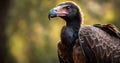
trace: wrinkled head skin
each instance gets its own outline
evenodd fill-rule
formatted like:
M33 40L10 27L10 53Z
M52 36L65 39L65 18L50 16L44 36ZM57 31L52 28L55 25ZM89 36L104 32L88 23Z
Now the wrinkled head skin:
M49 11L48 16L49 20L50 18L59 17L60 17L64 19L68 18L72 18L80 16L80 11L79 6L75 5L77 4L71 1L66 1L68 2L63 2L59 4L55 7Z

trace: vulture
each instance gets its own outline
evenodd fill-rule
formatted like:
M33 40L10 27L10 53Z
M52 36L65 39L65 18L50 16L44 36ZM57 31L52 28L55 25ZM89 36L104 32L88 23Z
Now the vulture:
M59 4L55 7L51 9L48 13L48 17L49 19L51 18L58 17L62 18L65 22L66 23L62 28L60 35L60 39L61 38L58 44L58 54L59 62L62 63L120 63L120 33L114 25L110 24L99 24L87 25L81 26L81 24L83 20L83 15L81 10L79 6L74 2L70 1L66 1Z

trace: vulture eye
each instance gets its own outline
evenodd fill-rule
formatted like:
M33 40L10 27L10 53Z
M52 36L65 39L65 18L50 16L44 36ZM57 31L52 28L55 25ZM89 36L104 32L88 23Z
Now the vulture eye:
M69 9L72 7L68 6L65 8Z
M71 6L67 6L66 9L70 12L72 12L72 10Z

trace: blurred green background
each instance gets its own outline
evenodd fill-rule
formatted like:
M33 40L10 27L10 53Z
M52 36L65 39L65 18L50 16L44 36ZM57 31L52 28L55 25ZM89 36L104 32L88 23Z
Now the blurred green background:
M49 22L48 17L48 12L51 8L55 7L58 3L65 1L73 1L77 3L81 8L82 11L84 15L84 21L82 25L89 25L97 23L106 24L110 23L114 24L120 31L120 0L6 0L7 4L0 5L3 9L5 5L6 5L6 8L8 8L3 10L7 10L6 12L6 16L3 18L6 19L1 21L2 22L4 21L4 24L0 26L4 26L3 30L6 30L2 32L5 32L6 39L3 39L6 41L0 41L1 43L4 42L6 46L2 46L8 50L3 52L7 52L5 58L5 62L8 63L58 63L57 52L57 44L60 38L60 31L63 25L65 25L65 21L60 18L59 17L51 19ZM0 52L3 51L2 49Z

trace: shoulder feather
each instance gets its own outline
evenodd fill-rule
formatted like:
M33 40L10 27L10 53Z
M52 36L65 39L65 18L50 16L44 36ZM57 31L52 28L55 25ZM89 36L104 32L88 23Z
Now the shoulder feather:
M98 63L96 62L104 63L108 63L112 62L112 60L114 61L113 62L113 63L117 63L117 62L119 63L120 61L118 60L120 60L119 56L120 58L119 52L120 54L120 38L119 40L120 36L118 29L117 31L116 28L114 26L109 24L110 25L105 25L95 24L97 25L89 26L81 26L79 33L79 37L80 45L86 57L90 63ZM112 59L109 58L114 58ZM96 60L98 61L95 61Z
M99 28L103 30L111 35L115 36L116 37L120 38L120 33L117 29L116 26L115 26L112 24L100 25L102 24L95 24L92 26Z

